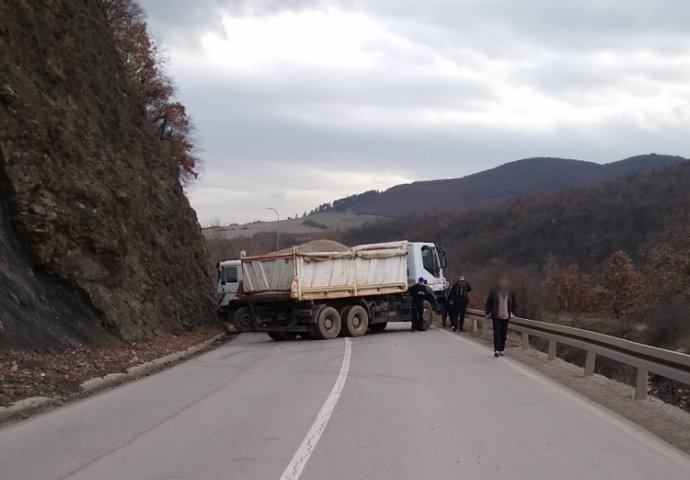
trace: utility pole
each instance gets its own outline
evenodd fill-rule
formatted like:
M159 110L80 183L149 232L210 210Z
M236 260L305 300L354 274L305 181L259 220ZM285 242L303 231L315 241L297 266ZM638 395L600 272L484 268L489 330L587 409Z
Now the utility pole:
M280 217L279 213L275 208L269 207L267 209L272 211L275 212L277 220L276 221L276 229L275 227L276 233L276 251L280 251L280 238L279 227Z

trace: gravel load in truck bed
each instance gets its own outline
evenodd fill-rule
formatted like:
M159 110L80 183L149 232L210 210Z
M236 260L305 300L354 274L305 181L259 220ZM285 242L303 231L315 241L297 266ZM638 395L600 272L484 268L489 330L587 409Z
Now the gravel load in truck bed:
M349 247L334 240L321 239L311 241L298 246L297 247L299 252L306 253L335 252L345 252L349 250ZM291 247L269 254L270 255L292 253L292 247Z

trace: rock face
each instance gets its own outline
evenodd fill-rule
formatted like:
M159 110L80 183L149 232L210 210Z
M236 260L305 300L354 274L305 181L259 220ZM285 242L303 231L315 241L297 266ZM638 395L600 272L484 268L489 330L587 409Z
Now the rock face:
M40 1L0 0L0 268L0 345L43 344L52 345L66 341L95 341L118 337L130 341L214 321L213 285L199 225L178 181L178 169L153 136L138 98L128 86L99 0L46 0Z

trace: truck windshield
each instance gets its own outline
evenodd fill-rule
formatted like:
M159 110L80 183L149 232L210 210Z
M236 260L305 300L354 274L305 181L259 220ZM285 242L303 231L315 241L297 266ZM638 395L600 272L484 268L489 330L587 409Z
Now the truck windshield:
M238 266L226 266L228 267L223 267L222 272L222 281L229 283L234 283L238 282Z

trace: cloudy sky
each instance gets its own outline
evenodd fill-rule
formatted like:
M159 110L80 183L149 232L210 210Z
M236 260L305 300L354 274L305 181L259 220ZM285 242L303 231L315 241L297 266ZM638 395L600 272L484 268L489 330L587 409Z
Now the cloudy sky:
M686 0L230 0L140 0L149 15L150 27L165 47L180 96L196 122L205 165L202 177L189 193L202 221L243 222L274 217L265 207L276 207L284 217L308 210L321 203L350 194L421 179L457 177L529 156L556 156L606 162L641 153L690 154L690 10Z

